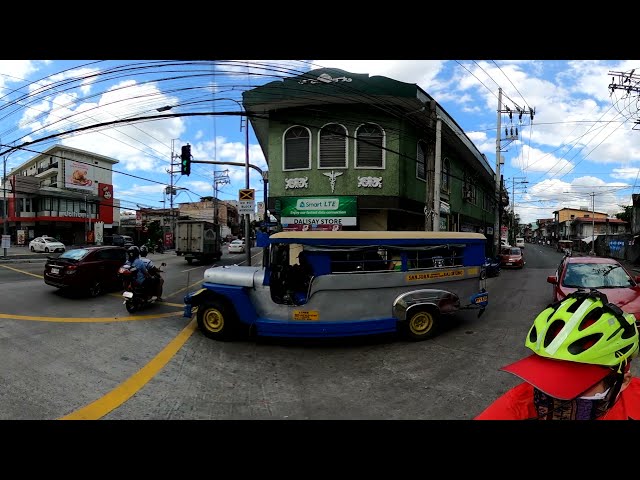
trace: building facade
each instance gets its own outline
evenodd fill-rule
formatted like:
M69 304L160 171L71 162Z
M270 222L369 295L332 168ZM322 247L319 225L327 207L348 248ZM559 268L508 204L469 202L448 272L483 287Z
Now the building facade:
M119 201L115 199L112 180L112 167L118 160L67 146L55 145L10 171L2 181L3 195L0 201L3 213L2 222L6 221L12 244L25 245L33 238L44 235L55 237L67 245L90 243L101 243L102 237L116 232L119 226Z
M268 209L285 229L406 230L463 231L484 233L492 243L496 206L495 175L488 162L453 119L425 92L416 85L378 76L352 73L336 69L318 69L296 77L270 83L244 92L243 103L269 166Z

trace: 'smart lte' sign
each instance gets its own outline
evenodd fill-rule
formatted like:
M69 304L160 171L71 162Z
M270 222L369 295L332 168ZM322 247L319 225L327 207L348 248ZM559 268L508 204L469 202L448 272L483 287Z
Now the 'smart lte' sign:
M281 203L281 217L280 222L283 226L290 225L330 225L353 226L357 226L357 198L354 196L332 196L330 197L285 197L280 199Z

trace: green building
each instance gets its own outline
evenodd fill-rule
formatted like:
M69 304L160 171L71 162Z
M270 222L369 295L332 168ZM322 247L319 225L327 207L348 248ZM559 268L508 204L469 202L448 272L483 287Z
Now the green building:
M383 77L324 68L244 91L243 103L268 164L268 208L286 229L406 230L463 231L483 233L492 240L495 212L495 175L486 158L475 146L456 123L429 95L416 85Z

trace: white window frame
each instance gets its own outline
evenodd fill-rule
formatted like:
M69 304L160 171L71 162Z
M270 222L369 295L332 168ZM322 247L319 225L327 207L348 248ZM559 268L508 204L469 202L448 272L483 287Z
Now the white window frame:
M329 122L324 125L318 130L317 153L317 168L320 169L330 170L333 169L348 169L349 167L348 157L349 145L348 131L347 127L343 125L338 122ZM345 133L345 162L344 167L323 167L320 165L321 141L321 137L322 129L330 125L339 125L344 129Z
M285 130L282 135L282 171L298 171L311 170L312 162L312 133L310 129L301 125L292 125ZM285 138L288 131L294 128L299 128L304 128L309 134L309 141L308 150L309 154L308 163L308 167L304 168L295 168L289 169L285 168L286 160L286 147L285 149L286 142Z
M364 122L357 127L354 132L355 143L354 154L354 169L367 170L384 170L386 167L386 131L378 124L374 122ZM357 152L358 146L358 133L359 129L365 125L370 125L368 124L377 126L382 132L382 167L373 167L367 166L361 167L357 165L357 160L358 156Z

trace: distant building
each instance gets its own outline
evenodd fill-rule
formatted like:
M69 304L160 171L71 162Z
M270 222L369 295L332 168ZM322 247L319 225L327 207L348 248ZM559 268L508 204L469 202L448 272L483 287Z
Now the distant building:
M45 235L56 237L67 245L95 242L96 222L101 222L103 235L110 235L118 229L120 220L120 202L115 197L112 180L112 167L118 160L90 152L62 145L55 145L11 170L1 183L5 190L0 203L4 213L4 195L7 199L7 227L13 243L26 244L35 237ZM0 224L5 219L0 217Z

